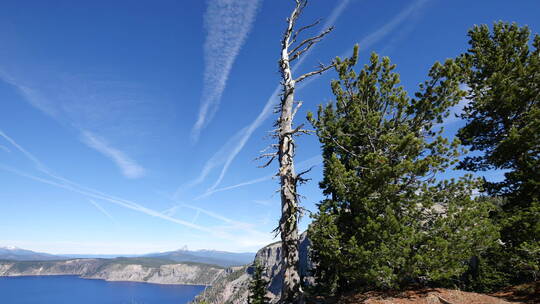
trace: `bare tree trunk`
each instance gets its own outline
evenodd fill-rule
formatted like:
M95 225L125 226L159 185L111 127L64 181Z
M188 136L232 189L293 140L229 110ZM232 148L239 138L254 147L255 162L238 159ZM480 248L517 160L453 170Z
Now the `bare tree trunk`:
M278 228L280 232L282 243L282 264L284 275L280 303L304 303L299 270L299 253L298 248L299 244L298 226L299 214L299 196L297 192L298 183L304 180L300 177L304 172L297 174L294 167L295 146L294 139L295 134L304 132L301 125L293 129L293 119L301 103L295 103L294 96L296 83L316 74L320 74L334 66L333 64L328 66L320 65L318 70L303 75L294 80L290 64L307 51L334 28L329 28L323 31L318 35L304 40L293 46L297 40L299 34L303 31L311 28L318 24L321 20L295 31L295 24L303 9L307 4L307 0L294 0L296 5L291 15L287 20L287 27L281 45L281 55L279 64L282 80L282 95L281 102L278 108L279 117L276 123L277 128L275 135L279 141L276 152L261 155L261 157L271 157L265 166L267 166L277 157L279 161L279 170L282 213Z
M279 158L279 172L281 188L281 206L282 214L279 225L282 243L282 250L284 274L281 299L283 303L297 303L301 302L302 293L299 270L298 233L298 206L297 183L294 165L295 145L293 137L292 127L295 84L290 66L288 50L289 42L288 35L286 34L282 44L282 48L280 64L280 68L282 76L283 89L280 110L280 115L277 122L278 126L279 138L278 156ZM289 27L287 33L292 31L292 22L289 20Z

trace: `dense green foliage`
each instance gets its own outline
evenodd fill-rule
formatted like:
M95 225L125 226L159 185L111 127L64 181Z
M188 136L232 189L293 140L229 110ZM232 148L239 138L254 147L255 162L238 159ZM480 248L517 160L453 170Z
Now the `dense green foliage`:
M452 285L468 270L468 260L484 251L496 241L497 233L487 217L492 205L474 198L473 191L479 187L478 181L469 176L454 180L440 180L436 177L458 161L459 140L450 141L441 135L443 129L436 127L448 114L448 109L462 99L464 92L459 89L461 70L455 61L449 60L443 64L436 63L429 72L429 80L422 84L412 99L400 85L399 77L387 56L381 59L373 53L369 62L358 74L353 69L359 56L356 46L352 57L344 60L337 59L336 69L340 79L331 82L336 101L319 109L316 119L311 113L308 118L315 128L323 149L324 177L320 185L327 198L319 204L319 211L309 229L309 236L312 241L312 257L317 265L314 275L321 292L331 293L355 290L400 288L412 284L424 283Z
M487 267L491 268L491 280L485 284L495 283L499 285L536 280L540 274L540 91L540 36L536 34L531 44L529 28L500 22L495 24L492 31L486 26L477 26L469 31L470 47L468 51L456 59L463 68L465 77L464 82L469 88L468 98L470 102L461 117L468 123L458 133L460 140L472 150L478 152L473 156L469 156L460 164L461 168L474 171L481 171L493 169L502 169L506 171L504 180L497 182L489 181L484 184L486 195L504 198L500 211L494 214L493 218L501 228L502 245L492 250L484 259Z
M253 265L254 271L252 279L250 283L249 288L248 304L265 304L269 303L270 299L266 295L267 291L267 287L269 282L264 278L264 267L257 262Z

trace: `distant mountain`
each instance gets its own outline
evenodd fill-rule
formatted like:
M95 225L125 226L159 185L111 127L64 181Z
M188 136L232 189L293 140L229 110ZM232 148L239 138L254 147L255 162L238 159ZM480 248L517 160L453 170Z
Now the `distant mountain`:
M184 249L180 250L160 253L154 253L143 256L148 257L154 257L180 262L194 262L199 263L212 264L224 267L241 266L252 263L256 253L236 253L211 250L205 250L191 251Z
M57 260L64 260L68 258L64 257L55 255L27 250L11 246L7 247L0 247L0 260L26 261L34 261Z
M175 262L190 262L195 263L210 264L224 267L241 266L252 263L255 253L238 253L210 250L205 250L191 251L186 248L180 250L174 251L141 255L107 255L85 254L71 254L55 255L27 250L14 247L0 247L0 260L25 261L39 261L62 260L77 258L95 258L108 259L121 257L132 258L142 257L143 258L156 258L164 260L169 260Z
M138 255L130 254L132 255L118 254L63 254L60 256L67 258L72 259L70 258L77 259L111 259L123 257L127 258L132 257L139 257L142 255Z

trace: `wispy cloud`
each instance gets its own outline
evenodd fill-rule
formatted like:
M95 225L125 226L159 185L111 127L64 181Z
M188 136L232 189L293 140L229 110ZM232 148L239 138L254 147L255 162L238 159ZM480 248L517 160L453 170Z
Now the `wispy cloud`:
M204 22L207 33L204 49L205 68L204 71L203 90L199 112L197 119L192 131L192 136L193 140L197 140L203 127L211 121L219 106L220 100L226 85L232 66L242 47L254 22L260 0L214 0L208 2L207 10L204 16Z
M404 22L408 20L411 16L419 12L420 10L429 0L416 0L410 5L401 11L388 22L378 29L367 36L360 40L359 45L360 49L367 49L377 43L383 38L391 33L399 26ZM344 53L343 58L347 55L350 50L348 50Z
M174 195L174 199L178 199L180 194L184 189L193 187L203 182L211 172L215 168L223 164L224 160L227 158L227 154L231 152L229 151L234 148L239 140L241 140L243 132L239 132L236 136L231 137L211 158L206 161L201 172L198 177L191 181L177 188Z
M253 179L239 183L230 186L212 189L207 190L206 192L199 196L193 200L198 200L219 192L230 190L262 182L267 181L275 177L277 175L273 174ZM319 155L317 155L300 162L296 164L296 168L301 171L312 167L321 163L323 158Z
M218 177L214 184L207 190L210 192L214 190L219 186L227 172L231 164L243 148L254 132L273 112L273 108L279 101L279 94L281 90L281 86L278 85L266 102L262 110L256 118L249 124L243 128L229 139L229 141L205 164L203 172L209 172L212 168L223 165ZM350 2L349 0L345 0L336 6L331 14L329 19L323 25L322 30L324 30L335 23ZM202 175L196 181L200 183L208 174ZM302 59L293 67L295 69L303 62ZM303 55L304 61L308 57L310 53L307 53ZM234 145L230 143L234 141Z
M256 225L232 219L222 214L205 209L194 205L176 201L174 199L170 199L178 204L162 212L163 214L170 215L174 214L180 208L189 209L195 211L195 214L190 222L193 224L199 219L202 214L210 218L216 219L228 225L215 227L213 228L221 231L230 230L238 230L248 234L259 239L263 238L264 239L268 237L269 235L256 229L255 230Z
M69 185L76 188L86 190L84 191L95 193L95 194L105 196L106 194L100 192L87 187L81 185L63 177L56 174L51 170L32 153L23 147L16 141L11 137L1 130L0 131L0 137L2 137L18 150L22 154L29 160L34 164L35 169L39 171L49 177L63 184Z
M0 164L0 169L32 180L80 194L90 199L105 201L122 207L131 210L200 231L205 232L222 239L234 241L243 246L252 246L250 239L255 237L258 245L265 244L271 240L270 234L266 234L253 229L252 225L236 221L219 214L197 207L183 204L180 206L195 210L222 221L228 224L227 229L236 229L246 233L247 235L243 237L239 237L228 232L224 231L223 227L209 227L196 224L192 222L179 219L158 211L153 210L135 202L104 193L86 186L79 184L61 176L55 174L42 162L33 154L18 143L12 138L0 130L0 135L10 143L20 152L35 165L36 169L46 175L48 178L33 175L2 164Z
M161 219L197 230L209 233L217 237L232 240L236 239L232 235L223 232L218 229L214 229L194 224L190 222L168 216L159 212L143 206L132 201L117 198L104 194L99 194L99 192L95 190L91 192L73 185L58 182L53 180L32 175L10 167L0 164L0 169L36 181L46 184L78 193L90 198L98 199L112 203L128 209Z
M101 153L112 160L120 169L124 176L130 178L139 178L143 176L145 172L144 168L138 164L123 152L111 146L103 139L92 133L88 131L83 131L81 137L82 135L82 140L85 144Z
M268 234L259 231L254 229L255 225L247 223L234 220L224 216L218 213L214 212L191 205L187 204L180 205L186 208L192 209L198 212L206 215L212 218L217 219L224 222L229 225L221 228L232 229L238 229L243 230L253 236L257 236L257 239L264 238L268 237Z
M0 165L0 169L43 183L60 188L64 189L84 195L89 198L97 199L107 201L116 204L125 208L133 210L152 216L160 218L202 231L209 232L213 234L222 235L221 232L210 229L200 226L191 224L190 222L180 220L153 210L149 209L131 201L112 196L85 186L80 185L77 183L55 174L44 165L39 159L9 136L0 129L0 136L4 138L16 148L28 159L34 164L37 170L45 174L48 178L38 177L4 165Z
M22 83L9 74L4 70L0 68L0 80L1 80L17 89L21 96L24 97L27 102L34 107L40 110L46 114L52 117L56 117L58 113L54 106L48 99L43 96L37 91Z
M99 151L114 161L121 169L122 174L129 178L136 178L144 175L144 169L115 146L114 138L125 137L130 134L145 134L147 124L156 125L159 116L161 121L163 116L158 107L153 106L143 98L145 90L133 82L96 78L88 76L48 71L46 76L38 69L27 71L20 70L19 73L8 73L0 66L0 80L12 86L28 104L39 110L66 127L75 129L80 135L84 143ZM94 134L107 134L107 140L98 136Z
M4 138L4 139L12 145L18 150L28 159L33 163L37 170L38 170L48 175L53 176L52 172L41 162L31 153L25 149L20 145L12 138L5 133L1 130L0 131L0 137Z
M214 189L210 189L201 195L195 198L194 200L198 200L212 195L213 194L220 192L234 189L254 184L270 180L272 178L276 175L275 174L271 174L273 175L270 175L258 178L243 182L233 185Z
M178 205L176 206L174 206L165 210L160 213L162 213L168 216L173 216L177 211L180 206Z
M108 212L100 205L98 203L91 199L88 199L89 202L97 209L103 214L116 224L118 224L118 223L112 215Z
M194 223L196 222L199 217L199 216L201 212L202 211L198 210L197 211L191 222Z

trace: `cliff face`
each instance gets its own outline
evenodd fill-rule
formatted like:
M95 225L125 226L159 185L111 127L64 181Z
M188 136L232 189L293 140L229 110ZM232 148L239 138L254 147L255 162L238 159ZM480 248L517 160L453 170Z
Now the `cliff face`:
M204 301L211 304L243 304L247 303L248 291L249 284L253 270L251 267L247 266L241 269L224 276L218 280L202 294L198 295L192 303L200 303ZM276 242L263 248L258 251L255 258L266 270L265 277L269 282L269 291L267 295L271 300L271 303L276 303L279 298L281 290L283 277L281 261L281 242ZM300 238L300 271L305 284L309 284L313 281L309 274L311 266L308 255L310 243L306 233L303 233Z
M199 303L203 301L207 303L232 304L247 304L248 288L251 276L248 272L248 266L243 267L240 267L223 276L216 280L212 286L197 296L193 303Z
M109 281L131 281L164 284L177 284L210 285L216 280L230 273L226 269L209 265L199 264L178 264L148 265L132 263L128 261L115 262L115 260L93 259L75 259L77 260L57 261L31 262L0 262L0 276L18 276L41 275L77 275L84 278L95 279L101 279Z

